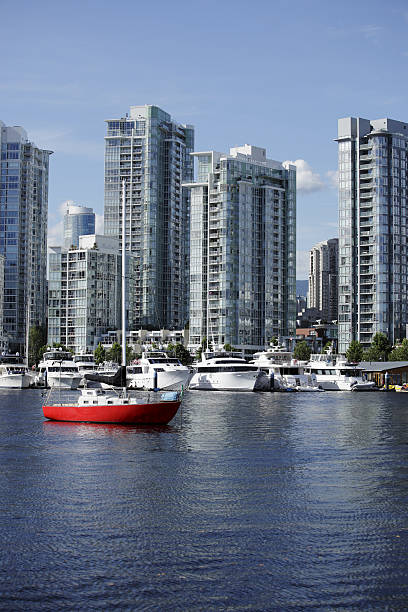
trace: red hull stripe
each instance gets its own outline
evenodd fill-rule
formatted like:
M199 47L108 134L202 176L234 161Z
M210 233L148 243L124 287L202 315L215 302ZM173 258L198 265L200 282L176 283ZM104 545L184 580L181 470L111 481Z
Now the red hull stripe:
M142 424L161 425L169 423L176 414L181 402L175 401L173 402L166 402L142 404L93 406L43 406L43 412L45 417L49 420L100 423L137 424Z

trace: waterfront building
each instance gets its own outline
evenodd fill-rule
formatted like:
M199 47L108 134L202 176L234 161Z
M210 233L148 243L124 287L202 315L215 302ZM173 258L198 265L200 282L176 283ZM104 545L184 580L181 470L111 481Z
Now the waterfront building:
M62 343L76 353L93 351L104 334L110 329L121 328L121 255L117 238L96 235L88 235L79 237L79 247L75 249L66 249L62 247L50 247L49 261L48 343ZM133 258L129 256L127 266L127 276L130 287L127 294L132 299L132 284L134 280ZM128 312L132 310L133 305L130 301L127 305Z
M135 314L136 328L147 327L178 329L185 326L188 316L189 209L188 202L188 191L182 188L183 181L190 181L193 177L193 161L190 155L194 146L194 130L193 126L176 123L169 114L156 106L130 106L130 113L119 119L107 119L107 131L105 139L105 187L104 220L105 234L122 239L122 215L121 196L123 179L126 186L126 250L136 258Z
M309 266L308 308L316 308L320 313L320 318L327 322L333 321L337 321L338 313L338 237L317 243L310 251Z
M84 235L91 235L95 234L95 214L91 208L76 205L72 202L68 202L67 205L66 211L63 218L63 225L64 239L63 246L67 249L74 247L78 248L79 244L79 236Z
M296 168L290 164L286 169L281 163L267 158L265 149L248 145L230 149L229 154L210 151L193 153L198 165L197 180L187 185L191 191L190 260L190 332L189 347L195 351L206 337L215 349L227 344L243 350L262 350L275 337L294 335L296 323Z
M143 330L131 330L126 333L126 342L134 352L136 354L140 354L144 351L161 350L167 351L169 344L178 344L187 345L188 337L187 330L168 330L164 329L158 330ZM121 343L121 329L117 330L111 330L103 334L100 341L104 348L110 350L115 342Z
M49 158L51 151L39 149L35 144L29 141L26 131L21 127L8 127L0 120L1 177L0 184L0 254L4 255L4 285L3 320L4 332L8 338L10 351L25 354L25 350L28 327L34 325L46 326L47 299L46 286L48 197Z
M407 170L408 123L385 118L376 120L348 117L338 121L339 177L339 352L345 352L352 340L359 340L365 349L369 347L375 334L381 332L386 334L392 344L404 337L408 321L407 300L407 224Z

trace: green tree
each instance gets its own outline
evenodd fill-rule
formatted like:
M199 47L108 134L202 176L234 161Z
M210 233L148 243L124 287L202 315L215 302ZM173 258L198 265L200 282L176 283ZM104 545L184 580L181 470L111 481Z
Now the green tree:
M166 351L167 349L168 354L173 356L175 355L176 345L177 344L172 343L168 343L167 347Z
M135 355L133 350L132 347L127 344L126 345L126 364L129 365L134 358L135 360Z
M201 359L202 352L205 352L207 349L207 338L205 337L203 337L201 343L201 344L196 353L196 357L198 361L199 360ZM208 350L211 350L211 343L209 343L208 346Z
M301 341L296 344L293 355L295 359L302 361L307 361L310 359L311 351L310 347L306 341Z
M101 343L99 343L94 352L94 356L95 362L98 365L102 363L106 360L106 353L105 349Z
M326 354L327 353L331 350L332 346L332 341L327 341L323 348L322 349L322 354Z
M188 350L181 343L177 343L175 346L174 354L176 358L180 360L180 361L183 365L187 365L191 364L192 360L192 358Z
M347 360L354 363L361 362L363 359L364 351L362 346L358 340L352 340L345 354Z
M229 343L225 343L223 347L224 351L229 352L234 352L236 349Z
M272 336L269 342L270 347L271 346L274 346L278 344L278 338L274 336Z
M374 335L373 341L370 347L364 354L364 360L369 361L387 361L391 348L390 344L386 335L381 332L379 332Z
M47 331L45 327L37 325L30 327L29 334L28 357L28 366L37 365L42 357L44 348L47 340Z
M117 342L114 342L111 348L107 352L107 359L118 364L122 363L121 362L122 356L122 349L121 345Z
M403 339L401 345L396 347L389 353L388 358L391 361L408 361L408 339L404 338L406 339Z

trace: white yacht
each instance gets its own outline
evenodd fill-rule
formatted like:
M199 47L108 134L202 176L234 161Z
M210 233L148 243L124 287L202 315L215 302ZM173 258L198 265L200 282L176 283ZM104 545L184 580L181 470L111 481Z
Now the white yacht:
M318 383L324 390L351 391L371 391L376 388L375 383L364 379L362 375L362 369L356 365L347 363L345 357L340 355L323 355L316 354L311 356L311 360L305 365L305 372L315 375Z
M95 373L97 369L97 365L95 362L93 353L88 353L84 354L78 354L73 356L73 361L78 367L79 372L82 376L80 384L81 387L85 384L85 380L84 375L87 373Z
M207 390L230 391L254 391L256 382L260 376L265 376L259 370L257 366L249 363L243 358L230 353L208 353L202 353L202 360L194 366L194 372L189 384L189 390Z
M72 354L68 351L64 351L55 348L53 349L48 348L44 353L42 361L38 364L38 372L35 381L38 386L43 386L56 388L77 389L82 378L78 366L72 359Z
M142 353L142 357L137 363L127 366L127 372L128 388L152 390L153 389L178 389L185 388L188 384L191 375L191 371L189 367L182 364L177 358L169 357L165 352L155 351L147 351Z
M0 388L15 389L19 389L28 388L31 384L33 380L30 374L28 367L21 356L18 354L13 355L11 354L2 354L0 357Z
M279 346L265 351L255 353L251 362L266 374L266 378L257 380L256 390L265 391L265 390L288 391L318 392L323 390L319 385L315 373L305 373L305 369L304 365L293 359L293 352L286 351L283 347Z

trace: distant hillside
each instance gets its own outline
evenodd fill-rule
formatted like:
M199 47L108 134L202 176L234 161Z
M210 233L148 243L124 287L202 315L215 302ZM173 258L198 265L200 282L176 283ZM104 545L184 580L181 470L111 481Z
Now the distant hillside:
M308 289L308 280L296 280L296 295L298 296L302 296L306 297Z

